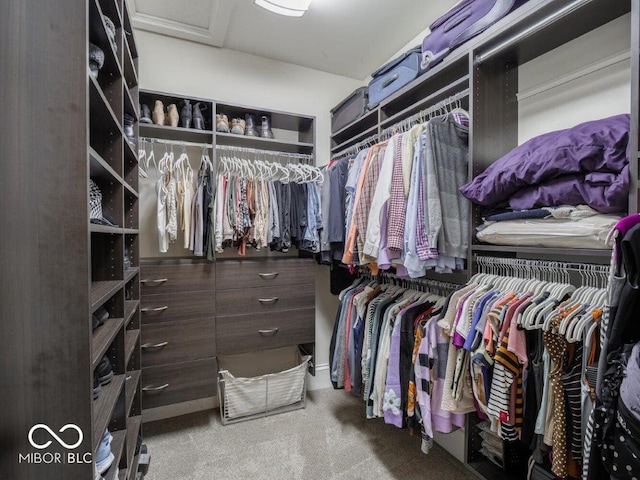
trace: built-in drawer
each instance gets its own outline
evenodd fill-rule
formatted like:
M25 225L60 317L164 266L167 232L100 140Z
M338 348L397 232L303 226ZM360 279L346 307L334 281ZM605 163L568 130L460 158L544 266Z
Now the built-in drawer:
M143 367L147 367L202 359L215 356L215 318L192 320L180 322L162 323L145 325L142 330L141 357Z
M217 392L216 382L217 376L216 360L212 358L197 361L153 367L143 368L142 373L142 408L147 409L216 396Z
M216 350L218 355L234 354L298 344L311 343L315 341L315 308L306 308L304 309L284 311L269 316L255 315L220 316L216 318Z
M143 295L141 298L141 320L142 324L149 324L208 318L215 316L216 310L215 291L211 291L190 292L166 294L154 295Z
M220 290L274 286L282 286L315 283L315 263L311 259L295 259L271 260L256 261L252 260L239 260L219 261L216 265L216 289Z
M248 314L268 315L278 311L315 307L315 284L304 283L293 286L248 288L218 291L216 295L216 312L218 316Z
M140 279L142 295L189 292L196 291L211 290L215 288L215 267L213 263L203 263L151 264L143 264L141 267Z

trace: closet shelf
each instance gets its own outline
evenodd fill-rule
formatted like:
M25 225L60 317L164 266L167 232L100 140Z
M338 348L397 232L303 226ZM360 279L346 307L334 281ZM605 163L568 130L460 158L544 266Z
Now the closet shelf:
M133 469L133 459L135 455L136 446L138 437L142 423L142 416L135 416L127 419L126 442L126 449L128 462ZM120 475L124 472L124 476L121 478L126 478L131 473L136 473L133 470L130 472L124 470L120 470ZM135 469L137 470L137 463L136 461Z
M598 263L609 260L611 256L611 250L605 249L574 249L558 248L536 247L513 246L485 245L475 244L471 246L473 253L480 252L494 252L517 254L526 254L535 255L542 259L548 256L579 257L583 262L593 258Z
M122 455L123 455L127 432L124 430L111 432L113 439L111 445L111 451L115 458L112 465L107 472L103 476L104 480L114 480L118 479L119 475L119 469L118 467L120 463Z
M130 462L129 475L128 480L136 480L136 473L138 468L140 457L139 453L130 460Z
M127 381L126 379L125 388L126 414L129 416L135 397L137 393L140 380L141 376L141 370L135 370L133 371L129 371L126 375L130 377Z
M125 234L131 235L138 234L139 234L139 229L135 228L124 228L123 230Z
M202 130L190 129L179 127L163 126L152 124L145 124L141 123L139 126L140 137L154 138L177 141L191 142L209 144L212 142L213 131L207 130Z
M139 121L139 111L136 107L130 92L126 85L125 85L123 89L124 105L124 112L132 116L136 122Z
M125 365L129 365L128 364L135 350L138 340L140 336L140 329L135 329L133 330L126 330L125 335Z
M130 269L126 270L125 271L124 283L126 284L127 283L131 280L139 273L140 269L139 267L131 267Z
M139 304L139 300L125 300L124 317L124 323L125 327L127 327L134 315Z
M344 142L335 146L331 150L332 153L337 153L365 139L374 135L378 132L378 128L377 123L376 125L366 130Z
M123 388L125 380L125 375L115 375L110 384L102 387L98 399L94 400L93 417L93 434L92 439L93 453L97 450L101 438L109 424L115 407Z
M89 169L91 178L104 180L105 182L118 184L122 182L122 178L118 174L93 148L89 147L89 152L90 162Z
M381 121L381 126L383 130L401 121L406 118L423 110L457 93L463 92L465 95L469 95L469 83L470 79L469 74L465 76L429 95L423 99L409 106L392 116Z
M109 226L90 223L89 228L90 232L93 233L116 234L123 234L123 229L119 227L113 227Z
M94 370L97 366L121 329L124 323L123 318L109 318L92 333L92 364L91 369Z
M361 117L355 120L341 129L331 134L332 138L349 138L357 134L363 127L368 128L378 123L378 115L379 109L376 108L366 113Z
M105 55L104 63L100 73L103 74L107 73L114 78L122 78L122 69L116 52L107 35L107 31L102 16L103 12L97 0L89 0L89 41L102 49ZM115 22L119 19L111 19Z
M222 133L216 132L216 143L220 145L258 149L291 153L312 153L314 147L313 143L290 141L257 137L252 137L244 135L237 135L230 133Z
M91 128L104 130L112 135L119 134L124 136L120 122L111 105L97 81L93 76L89 75L90 93L90 120Z
M124 48L124 77L126 84L129 88L133 88L139 85L139 81L138 77L133 60L133 57L129 47L127 36L125 33L123 42Z
M127 140L126 142L126 136L123 142L124 146L124 150L125 160L128 158L132 163L137 164L138 159L137 158L137 154L134 149L135 148L131 146Z
M130 50L132 54L133 58L138 58L138 53L134 34L130 19L128 8L126 0L123 4L123 26L124 36L127 41L129 45Z
M126 182L123 181L123 184L128 193L132 195L136 198L139 198L139 193L131 186Z
M93 313L101 306L105 303L123 287L123 281L97 281L91 283L91 313Z

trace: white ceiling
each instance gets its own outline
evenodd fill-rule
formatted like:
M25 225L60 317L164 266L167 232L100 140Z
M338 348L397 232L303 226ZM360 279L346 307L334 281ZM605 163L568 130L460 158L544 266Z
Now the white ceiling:
M231 49L362 80L426 28L434 20L458 1L451 0L314 0L308 12L301 18L282 17L254 5L253 0L127 0L134 27L222 48Z

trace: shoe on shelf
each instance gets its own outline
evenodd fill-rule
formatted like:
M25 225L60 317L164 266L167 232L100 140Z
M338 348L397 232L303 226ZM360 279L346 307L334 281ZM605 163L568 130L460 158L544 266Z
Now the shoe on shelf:
M151 116L151 112L149 106L145 104L141 104L140 107L140 123L144 123L151 124L153 123Z
M103 14L103 18L106 28L107 37L112 45L115 52L117 52L116 33L116 28L113 22L110 18Z
M266 138L273 139L274 137L273 133L271 129L271 119L268 115L265 115L261 116L261 128L260 135L262 138Z
M193 105L193 124L195 129L201 130L205 130L205 121L203 116L202 111L206 110L206 105L202 105L201 102L198 102ZM227 124L228 126L228 121Z
M126 137L129 139L130 143L135 140L135 134L133 126L135 121L133 116L125 113L123 117L124 118L123 127L124 132Z
M167 113L165 119L165 124L172 127L178 127L179 120L179 116L176 104L170 104L167 108Z
M92 43L89 43L89 64L92 76L97 79L99 71L103 66L105 58L104 51Z
M225 133L229 133L229 124L227 115L223 114L216 114L216 131L218 132Z
M156 100L153 112L153 123L157 125L164 125L165 120L164 107L162 101L158 100Z
M92 317L93 321L93 327L94 329L104 324L104 323L109 317L109 313L104 306L102 307L101 307L93 313Z
M107 356L105 355L100 362L96 368L96 375L99 381L102 386L108 385L111 381L114 375L112 367L110 362Z
M185 98L184 103L180 115L181 127L186 128L191 128L191 124L193 119L193 109L191 103L190 105L190 100L186 99Z
M102 387L99 381L97 376L94 374L93 393L93 400L96 400L99 396Z
M114 461L115 457L112 452L111 447L111 443L113 439L112 435L106 430L101 439L100 443L96 452L95 461L96 466L97 470L100 475L104 474L110 468Z
M252 114L245 114L245 120L246 128L245 135L255 137L260 137L258 130L257 125L257 119L256 115Z
M238 118L234 118L232 119L231 128L231 133L238 135L244 135L245 133L245 120Z

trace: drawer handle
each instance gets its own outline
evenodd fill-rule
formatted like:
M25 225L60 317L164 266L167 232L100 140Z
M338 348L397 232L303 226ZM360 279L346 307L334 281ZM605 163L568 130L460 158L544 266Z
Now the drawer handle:
M160 349L168 345L170 343L167 341L156 344L144 343L146 344L141 345L142 350L151 350Z
M260 335L267 336L272 336L278 333L279 329L277 328L271 328L273 329L264 330L260 330L258 331Z
M146 386L142 388L142 391L148 394L155 394L163 392L163 391L170 386L167 382L166 384L156 387Z
M166 310L170 307L166 306L161 306L163 307L155 307L157 308L150 307L146 307L141 309L142 314L143 313L146 313L161 312Z
M258 273L259 276L263 279L275 279L279 274L279 272L274 272L272 273Z
M168 278L162 278L158 279L141 279L140 283L146 286L159 286L159 285L168 281Z
M258 299L259 302L265 304L271 304L275 303L280 299L277 297L273 297L271 298L262 298Z

